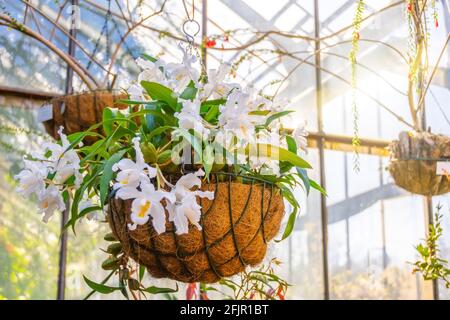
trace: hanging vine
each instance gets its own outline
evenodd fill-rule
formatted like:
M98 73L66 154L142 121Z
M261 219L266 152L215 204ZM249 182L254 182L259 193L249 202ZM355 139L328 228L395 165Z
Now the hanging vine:
M424 97L431 79L426 80L429 67L428 54L429 33L428 28L429 17L427 16L428 10L432 12L428 14L432 19L435 27L439 27L436 5L435 1L428 2L423 0L408 0L406 8L410 36L409 39L409 49L408 54L409 62L408 85L408 102L413 124L416 131L420 131L425 130L424 113Z
M352 42L352 47L349 55L349 59L351 64L351 75L352 97L353 130L353 134L352 143L354 150L354 162L353 166L355 171L359 171L360 168L359 163L359 158L358 147L360 146L359 129L359 112L357 102L357 69L356 71L357 63L357 55L359 48L359 43L361 23L363 18L362 16L363 14L365 5L363 0L358 0L357 2L355 14L353 21Z

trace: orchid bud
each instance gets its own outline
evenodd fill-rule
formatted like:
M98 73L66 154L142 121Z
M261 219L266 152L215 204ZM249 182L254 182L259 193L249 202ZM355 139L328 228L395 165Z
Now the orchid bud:
M109 233L105 235L104 238L105 241L114 242L112 241L117 241L117 240L113 233Z
M102 263L102 269L107 270L115 270L119 268L120 261L121 260L115 257L111 256Z
M145 142L140 144L140 147L142 151L144 158L145 162L151 164L152 164L157 162L157 152L155 147L152 143L148 142Z
M157 163L159 164L163 164L168 163L171 159L171 150L166 150L159 154L158 153L157 159Z
M107 249L107 252L114 256L116 256L121 252L122 248L122 244L120 243L113 243L109 245Z

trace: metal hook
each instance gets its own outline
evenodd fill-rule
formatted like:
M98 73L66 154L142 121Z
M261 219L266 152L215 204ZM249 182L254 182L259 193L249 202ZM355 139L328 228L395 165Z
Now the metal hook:
M191 19L189 19L185 21L182 26L182 29L185 35L186 39L191 47L194 42L195 37L200 31L200 27L199 23L195 20ZM188 27L189 24L193 24L196 28L196 31L192 33L189 32Z

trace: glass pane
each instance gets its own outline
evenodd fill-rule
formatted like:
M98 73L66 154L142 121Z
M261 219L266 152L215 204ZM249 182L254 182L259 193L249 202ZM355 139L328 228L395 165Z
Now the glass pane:
M323 258L321 225L320 204L320 194L316 191L312 189L308 198L305 197L303 190L298 190L301 208L300 214L296 222L295 230L289 238L281 242L272 245L272 254L283 262L280 272L289 283L293 285L288 291L287 298L294 299L323 299L324 295L323 270ZM318 168L318 152L314 149L310 149L306 158L314 168ZM309 176L316 181L319 181L319 169L314 169Z
M414 262L416 258L414 246L425 236L424 213L424 201L422 197L411 195L395 186L390 180L386 180L381 169L385 166L379 157L360 155L360 173L355 172L352 167L352 154L334 151L325 151L327 182L327 190L335 196L329 197L327 204L329 219L329 254L331 298L338 299L432 299L431 283L423 283L419 275L412 275L412 266L407 262ZM336 172L345 172L340 176L336 177Z

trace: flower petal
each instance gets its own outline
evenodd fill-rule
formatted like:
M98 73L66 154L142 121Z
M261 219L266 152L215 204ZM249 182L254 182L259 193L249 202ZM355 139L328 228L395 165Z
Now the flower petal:
M188 220L185 214L184 213L184 206L182 205L178 205L180 206L176 206L175 213L173 217L173 221L175 225L177 234L184 234L189 232L189 228L188 227L189 225Z
M210 200L213 200L214 198L214 192L210 191L204 191L199 190L195 191L195 194L200 197L202 198L206 198Z
M166 225L165 227L166 221L166 217L164 207L158 202L153 202L150 211L150 215L152 218L152 223L155 230L158 234L160 234L166 231Z
M116 192L115 199L119 198L123 200L126 200L136 198L140 196L141 192L134 187L133 187L123 186L125 187L120 187Z
M136 167L136 165L131 159L125 158L121 160L113 165L112 168L113 171L118 171L119 169L123 171L123 170L130 169L135 169Z

